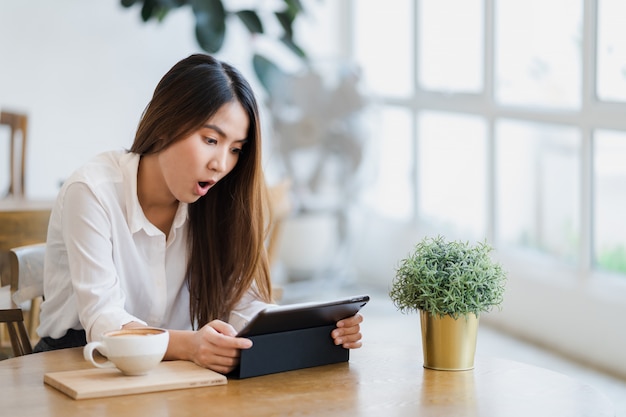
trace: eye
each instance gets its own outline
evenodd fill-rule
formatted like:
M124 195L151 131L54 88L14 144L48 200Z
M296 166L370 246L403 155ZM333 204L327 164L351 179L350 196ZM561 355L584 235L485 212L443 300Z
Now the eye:
M241 155L243 153L243 149L241 148L232 148L231 151L233 154Z
M217 140L213 138L209 137L205 137L204 139L207 144L217 144Z

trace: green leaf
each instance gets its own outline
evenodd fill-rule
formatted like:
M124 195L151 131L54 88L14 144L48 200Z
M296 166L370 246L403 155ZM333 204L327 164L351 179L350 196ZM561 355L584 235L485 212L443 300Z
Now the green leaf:
M133 6L139 0L121 0L121 5L124 7L128 8Z
M293 24L295 17L291 15L291 14L287 12L282 11L280 12L275 12L275 15L282 28L284 32L284 37L291 39L293 38Z
M259 54L254 54L253 59L253 67L257 77L265 89L269 92L273 91L275 86L284 76L284 72L273 62L267 58Z
M142 4L141 11L141 17L144 22L146 22L153 18L157 19L160 22L164 20L170 10L183 6L188 4L188 0L120 0L123 7L131 7L138 3Z
M296 17L297 15L304 12L304 8L299 0L284 0L284 2L286 6L286 13L288 13L291 18L292 22Z
M192 0L192 6L196 21L196 38L201 48L210 53L215 53L219 51L223 45L225 37L226 27L226 13L221 0Z
M302 49L297 45L294 43L292 39L284 38L285 37L281 38L282 43L285 45L297 56L304 59L306 58L306 54L303 49Z
M189 4L189 0L160 0L159 2L165 7L169 9L172 9L180 7L184 5L188 5Z
M235 13L237 15L247 28L249 32L253 34L258 33L264 33L264 31L262 23L256 12L252 10L242 10Z
M157 1L153 0L144 0L143 5L141 11L141 16L143 21L146 22L150 20L155 12L155 9L157 5Z

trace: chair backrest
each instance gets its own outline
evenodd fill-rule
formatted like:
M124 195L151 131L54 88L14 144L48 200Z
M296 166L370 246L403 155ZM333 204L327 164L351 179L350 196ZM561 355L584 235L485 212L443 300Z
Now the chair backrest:
M7 195L25 196L25 169L28 129L28 117L26 114L7 111L0 111L0 125L5 125L9 127L10 150L9 159L10 174L9 177L10 181ZM21 132L21 146L18 148L18 132Z
M12 248L9 253L10 269L10 282L13 302L18 305L20 305L27 301L32 300L43 295L43 272L46 243L41 243Z

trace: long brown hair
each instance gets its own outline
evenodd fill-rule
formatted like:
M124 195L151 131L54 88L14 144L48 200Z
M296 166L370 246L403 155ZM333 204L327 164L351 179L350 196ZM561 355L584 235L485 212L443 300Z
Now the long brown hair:
M264 219L264 207L267 203L261 159L261 133L257 102L249 84L235 68L208 55L194 54L180 61L167 72L156 87L153 97L143 113L131 151L143 155L159 152L197 130L225 104L236 100L242 105L249 118L247 141L234 169L214 186L206 195L188 206L189 255L186 278L190 293L190 314L192 325L200 327L214 319L224 319L248 289L252 288L263 301L271 301L270 273L264 244L267 223Z

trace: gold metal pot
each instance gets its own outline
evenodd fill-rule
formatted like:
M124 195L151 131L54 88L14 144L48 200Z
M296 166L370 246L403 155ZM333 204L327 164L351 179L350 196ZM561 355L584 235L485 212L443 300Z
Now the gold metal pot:
M424 367L429 369L457 371L473 369L479 319L476 315L460 316L456 319L449 315L438 317L420 309L420 317L424 363Z

